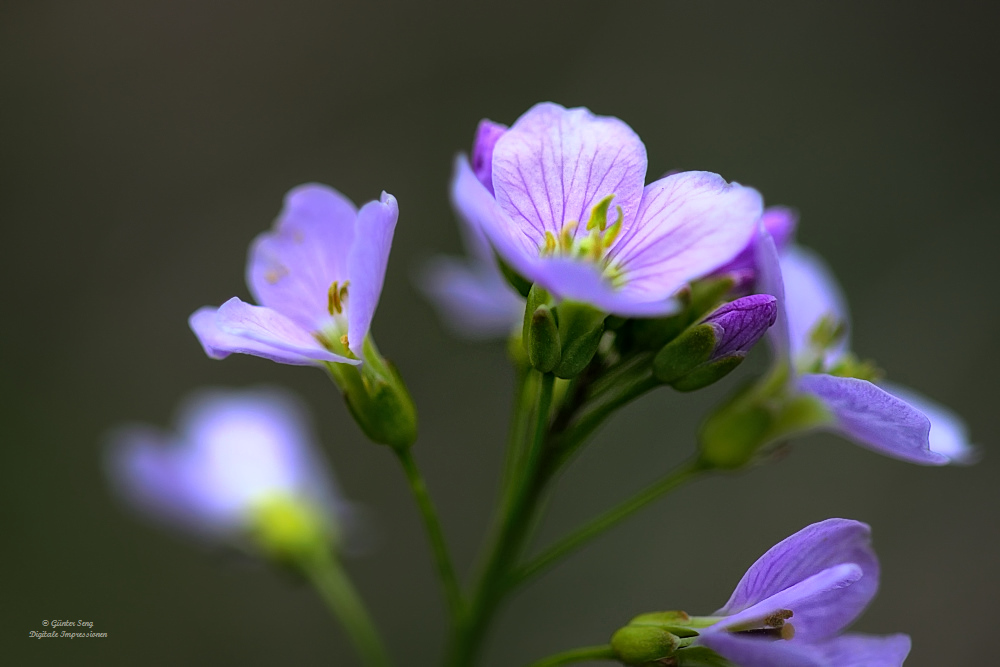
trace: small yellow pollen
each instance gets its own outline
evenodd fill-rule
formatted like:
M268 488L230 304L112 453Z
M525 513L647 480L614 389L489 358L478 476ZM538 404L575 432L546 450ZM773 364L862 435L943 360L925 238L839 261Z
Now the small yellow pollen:
M276 284L279 280L288 274L287 268L282 265L276 265L269 269L264 273L264 277L267 282L272 285Z
M781 628L780 633L780 638L783 640L791 640L795 635L795 630L793 625L789 623L785 623Z
M347 335L345 334L340 337L340 342L345 348L349 348L349 340Z
M339 285L339 281L334 281L330 286L328 292L328 311L331 315L342 314L341 290Z

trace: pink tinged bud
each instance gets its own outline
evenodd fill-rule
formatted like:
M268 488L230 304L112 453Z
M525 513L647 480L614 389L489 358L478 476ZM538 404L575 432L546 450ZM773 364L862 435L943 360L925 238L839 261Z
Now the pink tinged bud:
M777 301L772 295L750 295L722 305L703 322L712 326L716 334L716 344L712 354L712 360L735 354L745 355L774 323L777 315Z
M492 171L493 154L495 145L499 139L507 130L507 126L496 123L488 119L484 119L480 121L472 147L471 164L476 177L490 192L494 194Z

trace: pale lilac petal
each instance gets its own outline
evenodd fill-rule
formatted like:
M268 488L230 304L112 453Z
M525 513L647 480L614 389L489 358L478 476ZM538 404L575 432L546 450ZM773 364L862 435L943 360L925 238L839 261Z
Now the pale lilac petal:
M715 632L751 624L761 627L764 619L782 610L791 610L794 614L789 622L794 626L796 635L810 641L827 638L839 632L844 626L858 615L861 610L851 603L855 602L849 589L863 578L864 572L858 564L844 562L821 571L780 590L759 602L726 618L711 628Z
M383 191L379 202L372 201L363 206L357 215L357 237L348 259L348 273L350 282L347 307L349 348L357 356L361 358L364 340L368 333L381 294L395 227L398 217L398 207L395 197Z
M908 388L893 383L881 382L882 388L908 403L917 410L923 413L930 420L931 428L929 436L930 448L933 452L947 456L951 463L970 464L977 462L980 457L978 449L970 442L966 425L958 415L946 407Z
M798 358L807 350L810 333L821 319L826 316L845 325L845 335L828 350L825 361L831 363L847 351L849 344L847 330L849 326L849 317L846 303L838 284L824 261L810 250L797 246L789 246L780 256L781 271L784 280L785 304L788 321L792 359Z
M551 257L538 264L530 277L553 294L558 300L571 300L589 304L604 312L624 317L659 317L677 313L680 304L673 298L647 294L628 285L619 289L612 285L596 266L588 262L562 257Z
M492 195L494 191L492 173L493 155L495 145L499 139L508 129L506 125L499 124L487 119L483 119L479 123L473 145L471 157L472 168L476 176Z
M790 622L795 626L798 636L807 638L832 636L841 630L859 615L875 595L879 582L880 568L872 546L869 526L861 522L844 519L828 519L806 527L772 547L750 567L737 586L728 602L716 615L732 615L746 610L819 573L841 564L852 564L860 569L862 576L851 586L835 590L815 599L810 608L789 607L796 613Z
M883 454L910 462L927 465L943 465L949 462L948 456L931 451L929 439L931 423L927 416L902 399L896 397L868 381L822 374L807 374L799 377L799 386L801 390L812 394L821 400L833 416L832 430L866 447Z
M704 276L729 261L750 242L762 212L762 198L756 190L735 184L730 184L716 174L705 172L684 172L669 176L646 186L636 220L631 229L625 230L609 253L613 265L623 272L625 280L633 288L661 298L669 297L689 281Z
M307 184L293 189L286 195L284 207L273 230L259 235L251 246L247 269L247 283L256 301L287 316L307 329L317 330L328 317L327 295L332 282L347 279L347 256L354 239L354 228L357 212L351 201L332 188L315 184Z
M355 364L359 362L328 352L311 333L280 313L264 307L250 305L234 297L222 305L217 311L215 324L218 331L232 338L213 340L213 344L239 339L238 345L224 350L261 356L285 363L301 363L271 356L272 351L291 353L287 359L306 358L316 361L329 361Z
M524 230L510 223L494 198L476 177L464 155L458 155L456 159L451 189L452 203L459 214L475 228L483 231L501 257L516 271L531 281L539 263L540 248L544 246L544 235L534 234L534 229Z
M525 301L513 290L495 268L440 256L431 261L420 277L419 284L437 309L443 322L459 335L471 338L485 338L504 337L520 326L524 316Z
M308 356L241 335L235 335L224 332L218 327L218 308L204 306L189 317L189 325L199 340L208 356L214 359L222 359L233 353L249 354L269 359L281 363L296 365L314 365L321 361L313 356Z
M755 261L758 273L758 291L775 296L777 304L776 320L768 331L768 337L774 349L775 355L779 363L789 361L790 347L788 319L786 310L785 291L777 248L771 236L761 224L754 243L755 249Z
M761 223L773 239L779 253L790 243L798 222L798 213L789 207L773 206L765 209L761 217ZM741 275L746 274L752 280L756 270L755 249L755 239L751 241L732 261L716 271L719 273L735 273Z
M765 639L722 632L710 632L699 637L697 643L713 650L739 667L847 667L852 664L861 667L861 663L830 664L825 662L817 650L809 643L793 640L788 641Z
M815 644L810 647L821 660L820 664L826 667L901 667L910 652L911 646L910 637L904 634L876 636L851 633Z
M127 505L136 510L159 517L165 521L200 531L211 530L218 526L206 520L190 489L185 471L177 464L173 453L181 447L171 435L143 425L133 425L119 428L109 436L105 459L106 472L114 490Z
M545 231L556 233L568 222L578 221L577 235L586 234L585 225L595 204L607 195L615 194L613 205L622 207L624 213L623 230L629 230L639 206L647 164L645 146L629 126L617 118L596 116L585 108L568 109L553 103L541 103L526 112L496 143L493 155L493 183L497 200L513 224L535 238L544 238Z

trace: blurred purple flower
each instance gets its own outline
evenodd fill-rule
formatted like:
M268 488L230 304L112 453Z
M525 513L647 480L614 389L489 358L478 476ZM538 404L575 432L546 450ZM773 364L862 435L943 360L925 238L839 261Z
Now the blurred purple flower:
M180 407L176 432L168 432L146 425L121 426L110 438L106 461L110 481L125 502L146 514L202 536L218 539L238 536L249 528L254 514L265 503L277 500L294 502L322 516L331 526L347 506L338 499L332 479L315 445L314 438L301 405L289 395L276 389L263 388L238 391L207 390L194 394Z
M761 291L776 296L779 306L776 324L768 332L779 364L787 365L789 390L816 397L829 412L831 421L824 426L874 451L903 460L926 465L973 462L976 457L975 449L968 441L964 425L955 414L914 392L887 384L877 385L865 377L872 369L849 353L849 319L845 301L835 280L823 261L812 252L796 246L788 247L780 256L770 235L762 229L757 246L757 257Z
M482 148L474 151L475 167L463 155L457 159L451 198L462 216L483 230L502 259L525 278L542 286L557 298L587 303L607 313L623 316L659 316L674 312L678 306L671 297L687 282L707 274L733 259L749 242L763 206L756 190L730 183L710 172L686 172L671 175L643 187L647 166L645 146L631 128L617 118L596 116L585 108L567 109L552 103L540 103L528 111L503 133L493 127L480 131ZM490 179L484 166L492 146Z
M254 355L289 364L316 365L326 362L357 364L380 296L398 212L395 197L383 192L380 200L367 203L359 210L344 195L326 186L308 183L290 191L273 230L259 235L251 246L246 274L247 283L259 306L248 304L235 297L218 308L202 307L188 321L209 357L220 359L234 352Z
M443 322L458 334L470 338L507 337L522 322L524 315L524 300L510 285L502 274L491 246L482 229L456 206L465 247L469 257L465 259L446 257L434 257L423 270L419 278L420 286L437 309ZM492 194L491 166L494 145L506 130L504 126L485 119L479 124L472 150L472 167L476 176Z
M768 550L744 575L726 605L713 615L724 617L701 632L695 643L708 647L741 667L900 667L910 651L910 638L905 635L872 636L840 633L858 617L876 594L879 583L879 565L870 541L870 529L866 524L846 519L828 519L805 528Z

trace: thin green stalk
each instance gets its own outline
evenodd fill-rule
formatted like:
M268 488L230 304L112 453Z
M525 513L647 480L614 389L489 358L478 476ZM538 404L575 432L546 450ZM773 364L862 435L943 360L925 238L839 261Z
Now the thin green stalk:
M558 438L556 444L559 454L559 465L572 456L586 439L612 414L626 404L662 384L653 377L650 367L637 365L626 369L616 378L616 382L611 386L595 386L592 394L580 409L578 415Z
M478 653L490 622L508 588L507 580L514 562L521 552L539 499L550 475L545 449L554 382L553 374L542 374L538 389L531 440L524 459L522 476L516 481L510 502L503 510L499 528L489 551L489 555L462 623L455 634L449 653L448 664L454 667L470 667Z
M532 412L534 399L539 379L529 368L517 370L516 395L512 410L504 468L501 484L501 508L505 509L510 501L516 488L519 465L525 455L525 449L529 441L527 430Z
M672 491L706 471L696 460L681 466L667 476L651 485L628 500L598 516L590 522L554 544L517 571L511 578L511 586L520 584L541 572L605 531L649 504Z
M617 655L610 645L602 645L598 646L585 647L574 649L549 656L531 664L530 667L558 667L564 665L574 664L590 660L600 660L617 661Z
M393 448L406 476L424 524L431 547L437 571L449 611L452 624L457 624L463 610L463 599L460 585L457 578L444 535L436 510L427 490L426 485L413 456L411 448Z
M322 558L301 564L302 569L333 613L340 621L359 655L367 667L389 667L391 662L383 643L361 599L340 564L332 558Z

